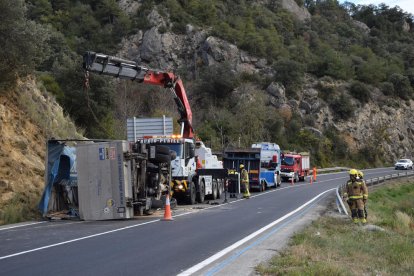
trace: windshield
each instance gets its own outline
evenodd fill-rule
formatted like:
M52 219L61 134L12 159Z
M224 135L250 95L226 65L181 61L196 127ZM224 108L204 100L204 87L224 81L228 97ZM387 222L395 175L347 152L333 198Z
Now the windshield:
M397 162L399 163L406 163L409 161L405 159L402 159Z
M290 166L294 165L294 158L292 157L284 157L282 160L282 165L285 165Z
M167 143L165 144L158 144L156 145L161 145L169 147L169 149L175 151L177 156L177 157L181 157L182 155L182 144L171 144Z

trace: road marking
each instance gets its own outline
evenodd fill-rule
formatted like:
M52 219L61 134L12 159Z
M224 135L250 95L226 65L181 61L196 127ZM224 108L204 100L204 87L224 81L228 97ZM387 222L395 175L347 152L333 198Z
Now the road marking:
M311 210L313 206L315 206L319 201L323 199L322 197L310 205L306 209L299 211L301 212L296 213L279 225L273 228L267 233L249 245L237 251L226 259L220 263L219 263L213 267L204 274L206 276L210 276L214 275L249 250L260 244L276 233L278 231L288 225L293 221L299 217L303 216Z
M177 275L182 276L190 275L196 272L212 263L230 252L264 232L270 228L271 228L282 221L298 212L316 200L323 195L327 193L336 189L337 188L332 188L321 193L309 201L302 205L296 209L269 224L253 233L237 242L203 261L184 271Z
M0 231L12 229L21 227L33 225L42 223L46 223L46 221L42 221L40 222L36 222L24 224L12 226L3 228L0 228Z
M58 243L40 247L29 250L23 251L8 255L4 256L0 256L0 260L1 260L17 256L50 248L79 241L108 234L113 233L140 226L153 223L161 221L158 219L138 224L136 224L120 228L99 233L66 241ZM304 183L297 185L293 186L289 186L258 194L250 197L252 198L264 195L270 193L301 186L308 185L308 183ZM294 211L282 217L276 222L275 221L273 225L284 219L295 212L300 210L309 204L314 200L323 194L331 190L328 190L314 198L303 205ZM220 204L222 205L217 205L205 208L200 211L216 208L226 205L227 204ZM193 212L188 212L181 214L175 215L172 217L179 217L195 213ZM234 201L226 203L231 204L241 201L245 199L241 199ZM46 222L37 222L29 224L21 225L26 226L34 224L44 223ZM17 227L22 227L20 226L11 226L13 227L4 228L0 230L9 229ZM336 179L330 179L326 181L335 180ZM269 225L265 227L272 227ZM320 183L325 181L319 181ZM269 228L266 228L264 231Z
M91 238L108 234L128 229L148 224L156 222L159 222L159 219L155 220L154 220L142 223L124 227L108 231L95 234L70 240L58 243L45 246L25 251L23 251L9 255L3 256L0 257L0 261L1 260L21 255L41 250L58 246L74 242Z

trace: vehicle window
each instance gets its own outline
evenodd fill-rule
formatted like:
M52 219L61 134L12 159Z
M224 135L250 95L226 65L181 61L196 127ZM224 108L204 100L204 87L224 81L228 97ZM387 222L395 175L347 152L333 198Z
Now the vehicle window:
M404 159L402 159L397 162L401 163L407 163L408 161Z
M159 144L165 146L166 146L170 148L170 150L172 150L176 152L177 157L181 157L182 159L182 148L181 144Z
M292 157L284 157L282 160L282 165L286 165L290 166L294 165L294 158Z

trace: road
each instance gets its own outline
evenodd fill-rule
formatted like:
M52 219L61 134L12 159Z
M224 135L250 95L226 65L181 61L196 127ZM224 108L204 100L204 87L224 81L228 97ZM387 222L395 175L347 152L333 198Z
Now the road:
M223 264L223 260L233 251L255 241L259 241L269 233L277 234L276 229L280 224L294 222L296 216L312 207L314 203L324 198L334 196L333 189L348 179L347 172L318 175L317 181L311 184L307 181L293 184L285 183L279 188L256 194L247 200L236 200L227 204L198 206L198 208L182 208L173 212L174 221L161 221L155 217L141 217L133 220L115 221L68 221L34 222L0 227L0 270L2 275L176 275L182 273L182 275L198 275L208 267L217 264ZM364 170L366 179L394 173L393 168ZM205 274L212 275L219 271L215 269Z

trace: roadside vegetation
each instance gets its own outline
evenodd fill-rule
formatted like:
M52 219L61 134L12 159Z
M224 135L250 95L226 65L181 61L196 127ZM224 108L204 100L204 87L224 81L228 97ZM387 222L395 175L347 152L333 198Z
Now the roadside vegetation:
M110 79L94 74L88 93L82 89L83 73L80 67L82 55L87 49L114 55L119 51L122 39L141 30L145 31L152 27L146 16L155 8L168 23L160 32L184 33L187 24L206 30L212 35L230 42L253 55L264 58L277 73L274 79L256 75L240 75L228 70L228 65L212 66L201 66L198 70L200 74L192 74L193 69L189 63L183 68L176 68L185 81L193 108L199 111L195 116L195 127L200 137L217 152L228 146L246 146L257 141L275 141L284 149L292 149L311 152L313 165L324 167L336 165L350 166L356 163L371 166L383 164L387 161L378 146L382 143L373 143L364 147L359 155L349 149L342 134L328 129L321 136L303 129L304 125L312 127L315 118L277 111L263 112L263 106L269 105L264 99L263 90L273 81L284 85L288 99L297 99L305 84L306 74L319 78L319 93L333 112L337 121L351 120L355 110L372 100L371 91L377 87L386 96L401 100L413 99L414 75L414 36L412 31L404 31L403 24L414 30L413 16L398 8L391 8L383 4L366 6L349 3L341 5L336 1L295 1L308 9L312 17L310 22L300 22L289 12L281 8L281 0L265 1L260 4L253 4L248 1L194 0L189 1L173 0L164 1L154 0L143 1L137 13L128 14L120 8L116 0L86 0L72 1L20 0L12 1L0 0L3 18L0 30L0 42L2 46L0 72L0 93L4 93L5 87L15 84L16 78L34 74L47 90L64 107L64 113L74 120L77 128L83 129L85 137L104 139L123 139L124 121L126 116L125 103L119 104L115 84ZM158 106L148 108L146 96L153 99L159 99L157 93L151 93L149 88L130 89L130 100L135 104L132 116L156 116L165 110ZM337 81L349 83L345 89L324 85ZM353 20L357 20L368 26L372 31L365 33ZM247 95L253 95L248 101L235 95L236 89Z
M257 271L262 275L414 275L414 181L410 179L391 183L377 188L371 192L368 204L368 223L382 228L384 230L367 230L367 226L354 225L349 218L327 215L315 221L308 227L293 237L287 250L271 259L267 264L262 264L257 267Z

